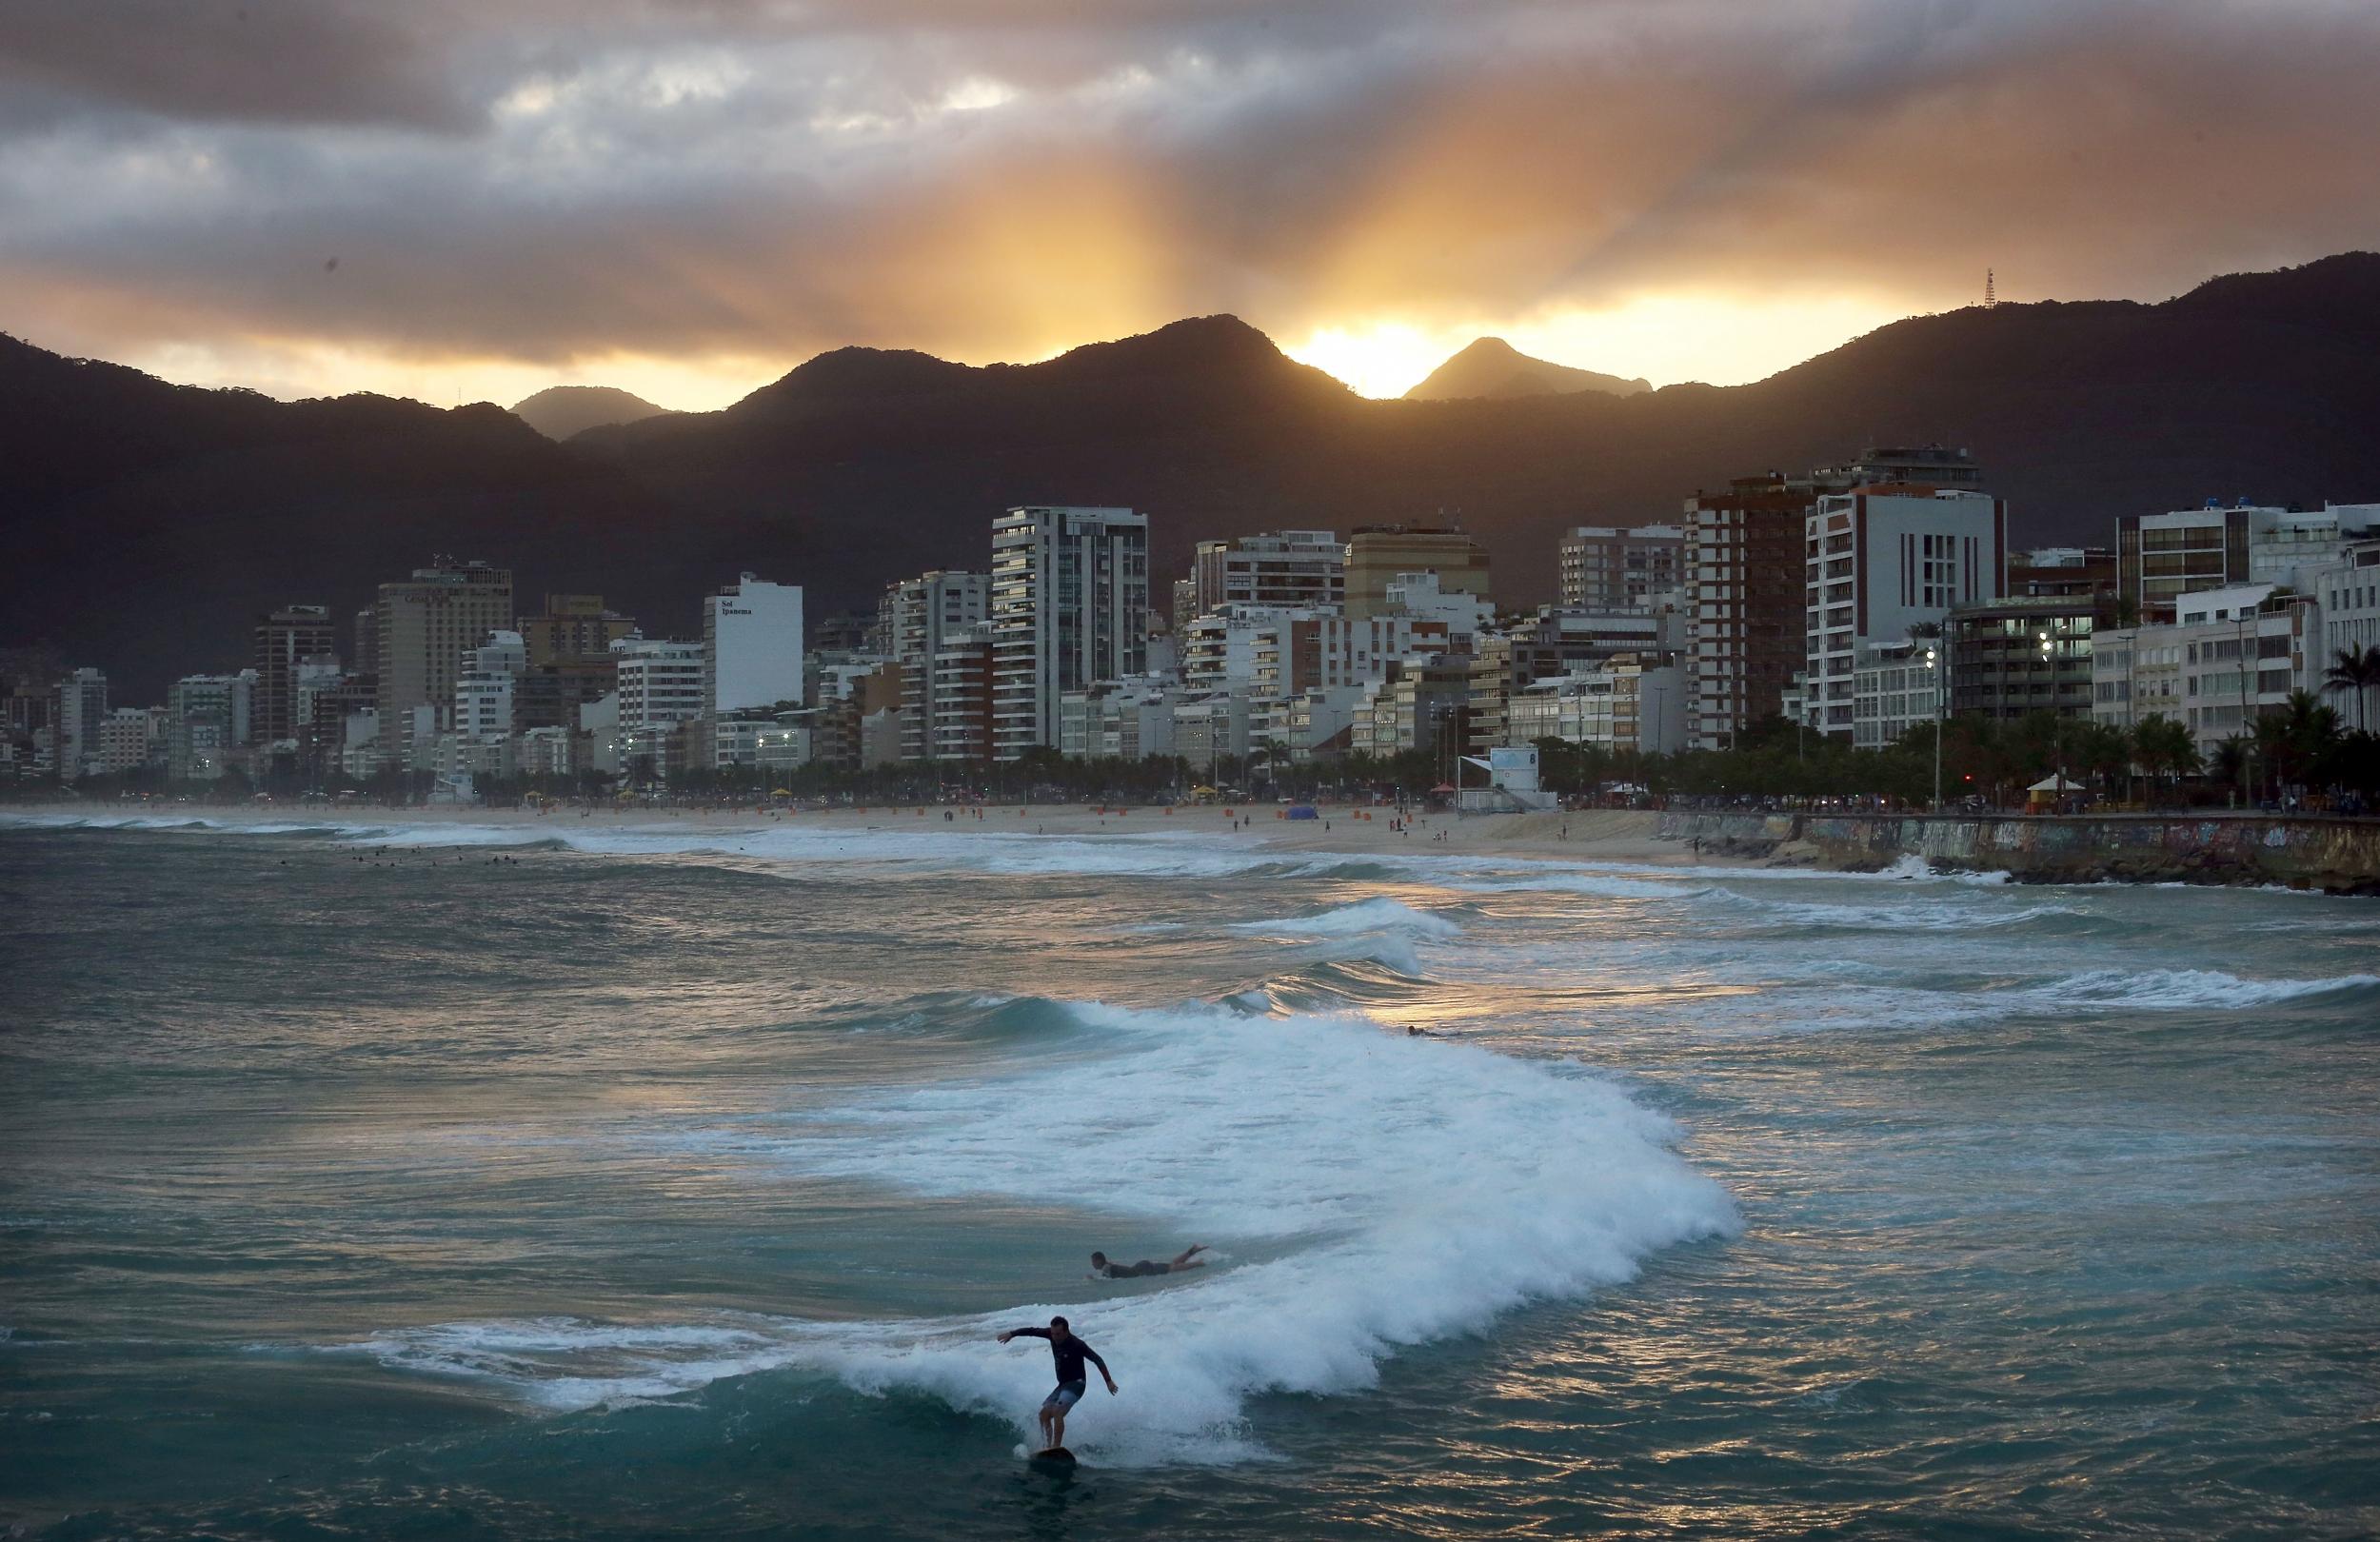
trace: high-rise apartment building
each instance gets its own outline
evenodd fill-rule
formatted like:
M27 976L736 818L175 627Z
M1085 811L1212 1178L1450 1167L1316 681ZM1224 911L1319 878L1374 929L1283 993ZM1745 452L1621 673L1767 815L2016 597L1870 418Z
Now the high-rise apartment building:
M1984 492L1914 484L1878 484L1821 495L1804 521L1804 637L1805 709L1810 726L1829 735L1854 737L1857 644L1864 640L1907 637L1915 626L1940 626L1954 605L1999 598L2004 592L2007 563L2007 505ZM2088 698L2087 651L2082 690Z
M350 656L354 672L359 675L376 676L378 671L378 651L379 638L376 607L367 605L357 611L353 619Z
M1560 603L1565 606L1605 611L1645 608L1655 596L1679 589L1688 543L1686 528L1677 524L1655 524L1633 527L1581 526L1568 530L1558 544Z
M212 780L224 774L231 752L250 740L258 677L252 669L236 674L186 676L169 686L168 700L169 771L177 780Z
M109 717L108 682L103 670L83 666L64 675L53 688L53 703L50 715L55 749L55 762L60 781L72 781L100 768L102 728Z
M801 587L764 581L746 571L738 582L704 599L704 710L712 716L803 701L803 592Z
M499 630L491 633L487 641L468 653L458 682L453 726L457 734L479 739L511 734L516 726L515 703L517 684L526 665L526 648L522 635L513 630Z
M617 662L617 725L622 732L659 729L704 715L705 647L703 643L687 641L649 640L633 637L615 642L612 650Z
M1387 590L1401 575L1424 572L1437 573L1441 592L1469 594L1486 602L1492 598L1490 560L1485 548L1459 530L1387 525L1357 528L1347 544L1345 558L1345 613L1350 619L1363 620L1392 608Z
M378 669L377 715L384 740L383 750L395 763L410 769L429 746L413 742L423 719L416 710L428 707L430 732L450 727L455 687L466 650L480 646L493 631L510 628L515 615L511 571L438 556L428 567L415 570L408 581L381 584L374 607Z
M257 673L256 730L259 741L267 744L295 740L306 725L298 702L301 666L336 658L335 627L327 605L292 605L265 615L254 628L253 666Z
M634 619L606 608L601 595L547 594L543 614L517 618L511 629L521 634L526 653L526 668L533 670L564 661L606 657L612 643L636 632Z
M1740 731L1782 710L1785 689L1806 658L1806 600L1803 582L1805 524L1822 485L1814 480L1773 474L1734 480L1725 493L1696 495L1686 502L1684 524L1693 536L1690 585L1695 606L1693 743L1707 750L1730 747Z
M1147 516L1124 508L1032 506L1010 509L993 522L992 614L996 651L994 756L1014 761L1030 748L1055 743L1057 701L1064 691L1143 672L1148 604Z
M1284 530L1196 544L1187 614L1177 602L1176 626L1226 603L1299 607L1339 604L1344 602L1346 549L1332 530Z
M979 634L990 618L990 580L987 574L939 570L889 585L880 605L880 629L883 645L900 671L902 757L912 761L936 759L938 696L934 684L938 658L953 641Z

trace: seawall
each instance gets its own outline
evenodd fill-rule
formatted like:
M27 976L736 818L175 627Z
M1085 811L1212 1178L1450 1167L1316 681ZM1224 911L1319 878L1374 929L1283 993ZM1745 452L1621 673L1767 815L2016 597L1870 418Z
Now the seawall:
M1667 840L1699 840L1720 854L1769 856L1788 847L1826 867L1874 871L1913 855L1945 869L2005 872L2022 882L2123 881L2274 884L2352 894L2380 894L2380 819L2250 815L1937 816L1692 813L1672 811L1661 816L1657 835Z

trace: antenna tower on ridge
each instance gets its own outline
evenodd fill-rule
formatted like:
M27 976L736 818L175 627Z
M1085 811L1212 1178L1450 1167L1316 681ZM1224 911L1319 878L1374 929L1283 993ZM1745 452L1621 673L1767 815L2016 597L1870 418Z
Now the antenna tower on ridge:
M1986 291L1983 304L1986 308L1994 308L1996 304L1993 269L1987 267Z

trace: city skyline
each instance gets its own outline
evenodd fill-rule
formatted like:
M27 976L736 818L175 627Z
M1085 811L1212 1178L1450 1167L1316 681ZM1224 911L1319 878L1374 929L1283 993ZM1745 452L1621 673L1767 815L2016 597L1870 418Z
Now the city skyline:
M1166 3L1095 12L1061 4L719 7L665 16L622 1L559 15L543 8L256 4L30 10L0 30L10 174L0 182L0 285L17 300L0 325L45 346L288 397L361 390L508 403L550 384L611 384L674 408L716 408L833 346L915 347L964 362L1028 361L1196 314L1233 311L1365 394L1396 394L1478 334L1556 361L1668 383L1755 380L1898 317L1973 303L1995 268L2004 299L2165 298L2206 277L2380 244L2380 140L2350 86L2380 69L2380 32L2367 8L2308 0L2260 8L1850 5L1664 8L1512 1L1464 9L1316 0L1280 9Z

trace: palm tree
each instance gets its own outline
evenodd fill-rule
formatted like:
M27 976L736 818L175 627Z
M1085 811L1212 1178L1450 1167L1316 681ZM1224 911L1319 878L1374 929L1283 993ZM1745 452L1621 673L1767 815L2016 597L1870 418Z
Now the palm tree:
M2380 644L2359 650L2345 648L2338 650L2335 660L2327 671L2323 687L2324 691L2352 691L2356 708L2356 722L2359 732L2368 728L2365 716L2366 693L2380 682Z
M2199 753L2186 724L2152 713L2136 723L2132 732L2134 760L2153 778L2172 780L2195 771L2201 762Z

